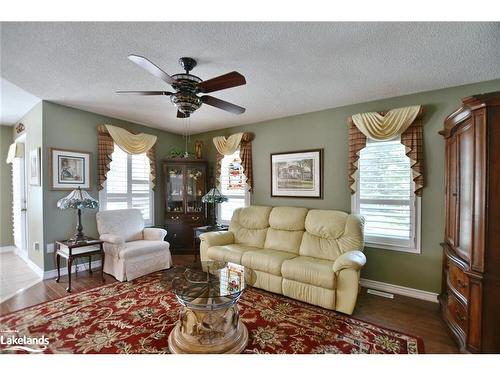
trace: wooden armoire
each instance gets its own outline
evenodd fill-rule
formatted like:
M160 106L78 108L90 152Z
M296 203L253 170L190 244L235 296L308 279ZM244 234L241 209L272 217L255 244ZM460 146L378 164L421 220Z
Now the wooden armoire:
M465 97L461 107L446 118L443 129L440 133L446 140L445 190L445 229L443 247L443 291L440 298L444 319L458 342L462 351L475 353L479 352L500 353L500 92Z

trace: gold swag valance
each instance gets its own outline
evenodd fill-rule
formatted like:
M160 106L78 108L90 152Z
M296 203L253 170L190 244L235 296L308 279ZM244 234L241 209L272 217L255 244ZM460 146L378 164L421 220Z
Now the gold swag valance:
M105 125L106 128L116 144L124 151L130 154L140 154L145 153L157 142L157 137L153 135L142 133L135 134L131 133L125 129L117 127L110 125Z
M240 151L240 156L242 168L246 178L246 182L250 191L253 191L253 178L252 155L252 142L254 138L254 133L236 133L226 138L222 136L214 137L213 141L217 151L215 172L216 178L216 184L220 185L221 162L224 155L229 155L235 152L239 147Z
M240 146L241 140L244 133L238 133L231 135L227 138L223 136L215 137L213 138L213 142L215 146L217 151L222 155L230 155L234 153Z
M420 106L410 106L391 110L384 114L382 114L375 112L359 113L352 116L352 120L359 130L367 137L374 140L386 140L394 138L404 132L413 122L419 113L421 108Z
M349 118L349 158L348 173L349 185L352 195L356 190L356 182L358 167L359 153L366 145L367 138L379 141L391 139L400 135L401 143L405 146L406 154L410 160L414 184L415 184L414 191L417 196L421 196L424 184L423 169L423 131L421 118L423 113L422 106L410 106L391 110L385 113L372 112L356 114Z
M153 190L155 189L156 173L156 154L155 145L157 138L156 136L142 133L134 134L122 128L109 125L97 125L98 141L98 190L102 190L107 177L107 173L110 169L110 164L112 160L112 155L115 143L125 152L132 154L139 154L146 153L149 160L150 168L150 179Z

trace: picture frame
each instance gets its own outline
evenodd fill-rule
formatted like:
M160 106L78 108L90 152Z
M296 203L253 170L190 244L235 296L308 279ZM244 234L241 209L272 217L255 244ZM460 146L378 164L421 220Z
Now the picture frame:
M323 149L313 149L307 150L288 152L274 153L270 154L271 174L271 197L304 198L323 199Z
M39 147L34 149L29 152L29 184L33 186L41 186L40 160L41 152L41 148Z
M82 189L87 190L91 189L91 178L90 174L91 152L53 148L49 148L49 172L50 190L72 190L79 187Z

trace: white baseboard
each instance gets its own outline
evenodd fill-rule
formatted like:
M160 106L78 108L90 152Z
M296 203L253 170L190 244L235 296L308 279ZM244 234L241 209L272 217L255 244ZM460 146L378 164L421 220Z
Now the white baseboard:
M32 261L29 258L27 252L22 251L16 247L14 247L15 251L15 253L33 270L41 279L43 276L43 269L41 268Z
M57 277L57 269L52 269L54 270L45 271L43 274L43 278L44 280L48 279L52 279ZM101 266L101 260L96 260L91 263L92 270L94 270ZM77 264L80 266L84 266L82 270L78 271L81 273L82 272L88 272L87 268L88 266L88 262L82 263L84 262ZM63 276L68 274L67 267L65 266L60 268L60 275ZM75 272L75 264L74 262L72 269L72 274L76 273Z
M15 252L16 248L15 246L3 246L1 247L0 248L0 253L2 253Z
M360 278L360 283L362 287L369 288L381 291L414 298L428 301L438 303L438 294L436 293L411 288L377 281Z
M21 250L14 246L7 246L3 247L0 247L0 253L6 253L13 252L27 264L40 278L43 276L43 270L28 258L27 253L22 251Z

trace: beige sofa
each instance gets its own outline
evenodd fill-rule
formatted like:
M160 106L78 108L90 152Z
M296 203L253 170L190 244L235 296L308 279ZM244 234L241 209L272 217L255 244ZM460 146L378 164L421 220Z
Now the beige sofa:
M97 226L100 237L104 242L104 251L105 255L104 266L104 272L112 275L119 281L129 281L144 275L171 267L172 263L168 242L164 241L167 231L161 228L145 228L144 221L141 211L137 209L123 209L102 211L96 214Z
M363 253L364 241L363 232L364 220L361 216L351 215L341 211L329 210L319 210L294 207L281 207L251 206L235 210L228 231L212 232L201 235L200 256L201 260L213 260L237 263L245 266L247 283L256 287L329 309L333 309L350 315L355 307L359 286L360 270L367 260Z

